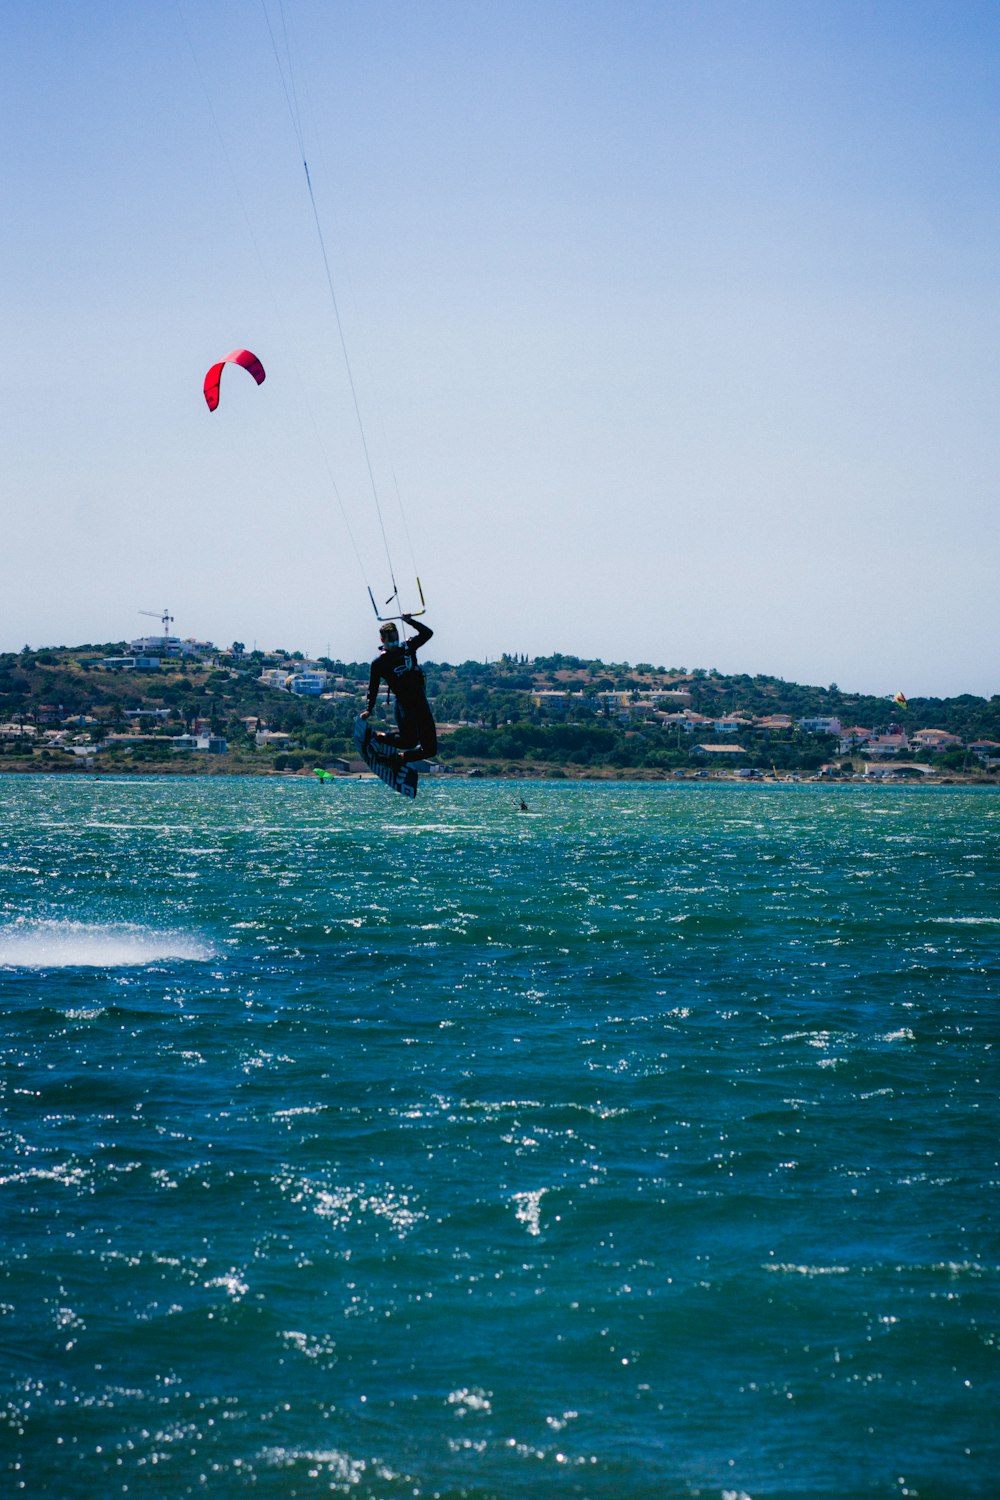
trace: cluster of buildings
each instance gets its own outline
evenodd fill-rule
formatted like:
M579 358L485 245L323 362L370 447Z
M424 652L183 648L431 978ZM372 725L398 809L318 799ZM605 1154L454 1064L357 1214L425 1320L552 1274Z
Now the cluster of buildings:
M808 735L836 737L838 756L858 753L867 759L883 762L909 752L935 754L951 749L966 749L986 766L1000 763L1000 743L983 738L967 744L957 735L941 729L927 728L908 733L902 726L893 723L884 729L844 725L838 716L793 717L783 713L756 715L735 712L716 716L697 713L690 708L691 693L678 689L631 692L620 690L600 692L541 690L529 694L534 705L564 712L576 706L609 713L620 720L647 719L689 735L726 735L724 743L697 743L691 748L709 757L732 758L746 753L744 747L728 738L744 733L784 736L794 731Z
M166 635L140 637L130 642L128 655L102 658L95 664L108 671L125 672L158 672L184 658L192 658L208 666L235 666L245 657L242 648L219 649L212 642ZM268 667L260 673L259 680L268 687L298 696L345 698L356 696L363 686L332 674L312 660L290 660L279 666Z
M718 734L733 735L745 729L758 733L788 732L795 729L804 734L836 737L838 756L860 754L869 764L869 773L895 769L898 755L912 753L936 754L953 749L964 749L986 767L1000 765L1000 742L980 738L966 743L957 735L941 729L927 728L909 733L896 723L883 730L858 726L844 726L838 717L806 717L794 720L788 715L751 716L732 714L713 719L702 715L683 713L663 718L690 733L711 729ZM708 758L722 759L747 753L739 743L698 743L692 749ZM929 771L930 767L908 761L901 764L908 768Z
M173 735L143 733L139 726L142 719L167 720L170 710L136 708L128 712L126 717L134 727L126 732L111 732L94 717L86 714L63 716L61 705L41 705L34 716L35 722L20 721L0 724L0 741L17 743L23 748L48 748L86 759L113 748L126 748L144 744L153 744L171 752L201 752L211 754L228 753L228 743L224 737L212 734L209 719L195 719L185 732Z
M332 675L314 663L297 662L264 670L260 675L260 681L270 688L291 693L298 696L318 697L326 694Z
M232 666L236 658L233 650L219 650L211 642L160 636L140 638L130 643L130 654L100 659L97 665L108 671L158 672L182 658L191 657L207 665ZM362 686L328 672L315 661L293 660L279 666L269 667L260 673L259 681L270 688L305 697L354 697Z
M645 690L637 692L626 690L591 691L575 690L541 689L528 694L534 706L560 712L568 711L575 707L607 712L623 718L637 716L664 715L669 708L678 709L691 704L690 691L679 689Z
M208 641L198 641L192 638L183 639L168 635L139 637L129 643L129 655L101 658L98 665L106 670L148 672L160 671L164 659L177 659L189 656L201 659L213 656L216 651L214 644Z
M268 687L300 696L340 700L354 699L365 690L367 684L333 674L314 662L302 660L289 662L277 667L268 668L261 672L259 680Z

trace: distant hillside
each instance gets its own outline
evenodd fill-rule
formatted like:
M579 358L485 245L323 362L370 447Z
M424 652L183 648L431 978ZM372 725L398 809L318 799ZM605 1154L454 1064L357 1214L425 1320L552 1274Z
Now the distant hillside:
M425 662L428 692L442 732L439 758L443 766L537 772L658 773L692 770L708 761L781 770L812 771L839 758L847 768L859 743L799 721L838 721L842 729L902 730L900 755L915 758L904 737L924 728L944 731L958 740L932 752L919 744L920 759L952 771L976 770L982 763L965 748L976 741L1000 741L1000 697L912 698L905 712L889 699L773 678L600 661L561 655L534 658L506 655L493 662ZM308 665L289 652L226 652L163 659L159 671L108 669L103 661L128 656L124 642L0 654L0 764L62 767L92 747L104 763L147 769L168 761L177 766L169 740L191 730L226 738L226 759L212 770L295 769L352 754L351 726L365 696L369 663L325 659ZM260 679L265 670L290 683L297 669L321 669L323 695L302 696Z

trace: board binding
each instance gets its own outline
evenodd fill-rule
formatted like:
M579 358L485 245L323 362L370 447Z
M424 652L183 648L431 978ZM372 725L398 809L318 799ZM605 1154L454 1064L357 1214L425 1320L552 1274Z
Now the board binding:
M403 796L411 799L417 797L418 773L410 765L398 766L393 764L387 753L379 749L368 721L358 718L354 727L354 741L359 753L366 764L388 787Z

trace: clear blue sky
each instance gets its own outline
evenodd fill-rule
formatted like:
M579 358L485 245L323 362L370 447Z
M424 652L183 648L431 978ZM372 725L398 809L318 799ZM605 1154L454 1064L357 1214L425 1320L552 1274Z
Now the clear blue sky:
M414 574L395 499L396 475L441 659L558 651L674 666L706 666L907 695L997 692L999 423L1000 9L995 4L770 0L445 3L441 0L283 0L267 0L279 49L288 34L295 92L399 580ZM171 607L179 633L365 658L375 646L365 575L384 598L387 575L294 131L260 0L48 0L4 10L0 31L0 302L4 555L1 648L120 639L149 625L137 612ZM264 387L230 369L214 415L200 396L206 367L237 344L255 349L269 372ZM330 471L363 558L359 568Z

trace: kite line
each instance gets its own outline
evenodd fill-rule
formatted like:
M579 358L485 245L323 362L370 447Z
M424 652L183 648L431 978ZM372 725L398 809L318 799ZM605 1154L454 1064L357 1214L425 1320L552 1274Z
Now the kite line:
M339 340L383 547L393 591L382 607L386 608L394 602L401 609L400 595L381 503L344 328L328 251L307 157L301 114L295 80L283 0L278 0L285 54L283 61L265 0L261 0L261 6L306 181L308 195ZM393 470L393 480L404 530L412 558L413 550L398 484ZM377 619L400 618L381 614L370 585L365 582ZM424 614L424 596L418 575L416 581L422 609L408 613L415 615Z

